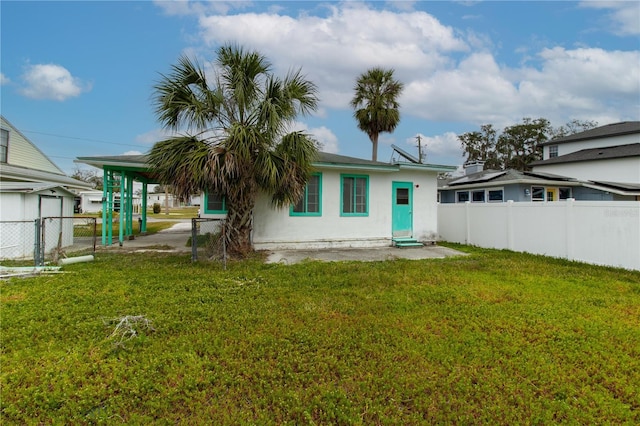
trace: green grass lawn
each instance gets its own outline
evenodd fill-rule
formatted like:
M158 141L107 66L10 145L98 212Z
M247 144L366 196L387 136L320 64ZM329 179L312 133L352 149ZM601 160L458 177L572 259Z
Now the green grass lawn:
M592 266L531 255L464 248L470 256L435 260L362 263L305 263L289 266L264 264L258 259L229 263L226 271L216 263L191 263L187 255L101 253L94 262L68 265L62 274L1 282L1 353L2 424L118 424L485 424L640 424L640 272ZM137 335L115 332L118 319L141 314L146 320L132 326Z

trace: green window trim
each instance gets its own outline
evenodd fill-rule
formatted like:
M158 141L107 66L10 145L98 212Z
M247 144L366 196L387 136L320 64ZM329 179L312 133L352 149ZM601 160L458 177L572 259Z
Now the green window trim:
M349 217L363 217L369 215L369 175L341 174L340 193L340 216Z
M312 173L310 180L305 187L303 198L301 200L297 205L291 205L289 215L292 216L322 216L322 173ZM309 190L315 186L317 189L317 194ZM312 182L317 178L317 183Z
M225 197L221 197L214 193L205 192L204 199L204 208L203 210L205 214L227 214L226 201ZM211 200L212 203L216 203L222 208L216 209L209 209L209 202L211 196L218 199Z

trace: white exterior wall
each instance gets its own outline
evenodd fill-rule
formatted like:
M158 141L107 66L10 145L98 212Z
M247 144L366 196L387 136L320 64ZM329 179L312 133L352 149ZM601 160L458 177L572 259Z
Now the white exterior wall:
M558 148L558 156L560 156L586 149L611 147L621 145L636 143L640 142L640 134L630 134L618 136L571 142L562 142L557 144ZM555 144L551 144L543 147L543 159L549 159L549 146Z
M440 239L447 241L473 245L489 248L505 249L564 258L596 264L640 270L640 202L625 201L597 202L568 200L566 202L536 203L522 202L516 203L512 202L493 204L439 204L438 209L438 223Z
M166 200L168 197L169 207L179 207L179 199L172 194L167 194L168 196L167 198L164 193L148 193L147 196L147 205L149 209L156 203L160 204L163 209L166 205Z
M102 203L103 191L89 191L85 192L82 192L79 194L81 198L81 202L80 206L81 210L81 213L94 213L102 211Z
M640 183L640 158L636 157L629 157L627 158L622 158L592 161L586 161L569 163L542 165L533 167L533 172L540 172L549 173L567 176L581 180L588 180L635 183Z
M0 221L5 222L0 224L0 259L12 259L30 257L34 255L35 233L35 219L39 218L41 193L1 193L0 198ZM60 216L60 200L62 203L62 215L66 217L72 217L74 201L72 196L66 194L62 199L48 198L43 204L42 217ZM45 222L45 250L48 251L57 245L60 231L60 220L53 220ZM62 220L62 247L73 245L73 218ZM13 223L5 223L13 220ZM20 220L23 223L15 223Z
M288 208L277 210L271 206L269 198L265 196L260 197L255 208L253 230L253 244L256 249L275 249L351 247L371 247L391 245L392 227L392 181L413 182L413 236L419 240L433 240L437 234L437 202L436 173L423 171L377 172L352 170L348 171L331 169L323 169L322 174L322 216L290 216ZM369 216L340 217L340 173L369 175Z
M32 143L22 135L22 134L3 118L1 122L2 128L9 131L9 140L7 164L64 175L63 171L61 170L50 160Z

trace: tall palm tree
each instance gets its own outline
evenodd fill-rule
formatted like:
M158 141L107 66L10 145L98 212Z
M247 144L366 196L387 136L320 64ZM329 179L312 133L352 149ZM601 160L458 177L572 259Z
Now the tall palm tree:
M274 207L281 207L297 202L302 195L317 153L317 144L307 133L289 130L297 115L306 114L316 109L318 100L316 86L304 78L300 70L290 72L282 79L271 73L271 65L264 56L255 51L247 51L240 46L228 44L217 49L214 77L209 77L200 63L182 56L169 75L162 75L161 81L155 86L155 104L157 117L164 127L183 134L155 143L149 154L149 165L163 183L172 185L177 195L185 196L202 191L211 191L225 197L227 210L227 240L230 253L243 256L252 250L250 238L253 208L259 191L270 195Z
M397 100L403 89L403 84L393 78L394 69L385 70L379 67L373 67L358 77L354 90L355 94L350 104L355 111L354 116L358 123L358 128L368 135L372 143L372 160L377 162L378 137L381 132L393 132L400 120L399 105Z

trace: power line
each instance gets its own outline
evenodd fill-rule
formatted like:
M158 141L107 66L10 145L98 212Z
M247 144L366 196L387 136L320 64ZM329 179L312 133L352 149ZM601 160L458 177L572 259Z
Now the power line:
M148 148L148 145L140 144L128 144L112 142L94 139L69 136L62 135L44 132L29 130L21 130L21 132L31 133L50 136L69 139L77 140L82 141L86 141L100 143L112 145L117 145L131 147L144 147Z

